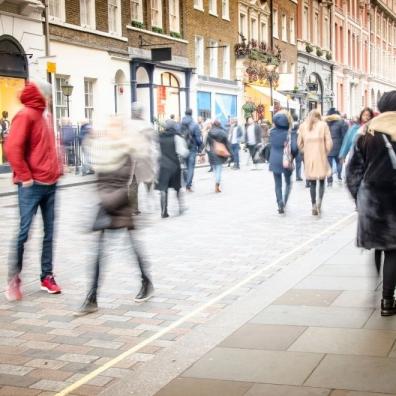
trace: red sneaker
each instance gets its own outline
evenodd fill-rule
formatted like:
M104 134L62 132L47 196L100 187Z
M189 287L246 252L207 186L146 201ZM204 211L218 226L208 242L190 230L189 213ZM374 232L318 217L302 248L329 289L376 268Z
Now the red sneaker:
M51 275L47 275L41 282L41 290L42 290L46 291L51 294L59 294L61 293L61 289L57 284L53 276Z
M9 282L8 287L5 293L6 299L9 301L17 301L22 299L21 282L21 281L18 275L15 275Z

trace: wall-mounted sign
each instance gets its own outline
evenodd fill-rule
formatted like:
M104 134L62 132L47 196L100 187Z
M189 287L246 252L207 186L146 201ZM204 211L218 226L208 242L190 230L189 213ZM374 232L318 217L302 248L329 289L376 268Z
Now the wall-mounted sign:
M164 48L155 48L151 49L151 60L154 61L171 61L172 59L172 48L170 47L166 47Z
M318 83L314 82L308 82L307 85L307 90L313 92L319 91L318 90Z

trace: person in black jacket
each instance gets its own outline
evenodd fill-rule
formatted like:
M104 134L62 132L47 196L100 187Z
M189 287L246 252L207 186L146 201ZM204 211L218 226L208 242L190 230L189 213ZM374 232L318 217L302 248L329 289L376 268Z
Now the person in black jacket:
M365 128L365 133L359 137L355 146L352 157L347 168L346 179L348 188L357 203L358 219L357 246L368 249L373 249L377 251L384 251L385 257L383 271L383 287L381 307L381 316L387 316L396 315L396 308L394 296L396 284L396 156L396 90L383 94L378 103L378 108L381 114L370 121Z
M342 179L342 171L343 165L339 158L339 155L341 148L343 140L348 130L348 125L341 116L339 112L335 108L331 108L328 112L326 118L324 119L327 123L329 127L333 143L333 147L328 156L328 159L331 169L333 169L333 163L336 164L338 180L341 181ZM333 177L334 176L330 175L327 180L328 186L331 187L333 183Z
M214 120L212 126L209 132L207 138L205 145L208 149L208 153L210 161L214 169L215 183L215 192L220 194L221 190L220 187L221 181L222 167L223 165L231 155L232 151L231 146L229 143L226 130L222 126L220 120Z

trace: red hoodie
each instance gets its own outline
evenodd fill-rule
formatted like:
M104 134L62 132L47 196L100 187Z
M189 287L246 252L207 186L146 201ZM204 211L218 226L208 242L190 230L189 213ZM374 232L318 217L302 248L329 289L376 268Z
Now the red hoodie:
M56 183L61 173L60 166L56 149L54 132L49 120L43 114L46 108L46 101L37 87L32 83L28 83L22 92L20 99L25 108L18 112L12 121L5 148L7 157L13 170L13 177L14 183L26 182L32 180L46 184L52 184Z

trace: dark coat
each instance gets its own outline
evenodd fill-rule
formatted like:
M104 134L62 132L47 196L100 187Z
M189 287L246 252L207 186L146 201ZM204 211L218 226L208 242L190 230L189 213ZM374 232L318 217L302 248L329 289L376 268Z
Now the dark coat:
M348 124L342 119L340 115L336 114L326 116L325 120L329 127L333 144L332 148L328 155L329 157L334 156L338 157L344 138L348 130Z
M347 168L347 185L353 197L357 201L358 219L357 245L364 248L385 250L396 249L396 172L392 167L389 155L383 139L383 134L375 132L374 135L368 134L359 137L354 152ZM396 143L392 141L392 146L396 151Z
M176 150L175 136L179 134L175 128L169 128L160 134L159 139L160 150L159 173L158 181L155 188L161 191L167 191L169 187L178 191L181 187L181 171L180 160Z
M217 165L222 164L226 162L228 158L219 156L215 154L214 149L214 145L216 141L225 145L230 154L233 153L227 137L227 132L221 127L212 127L208 134L206 144L209 148L208 154L209 156L209 160L212 165Z
M201 130L198 124L199 123L194 122L192 117L190 116L184 116L181 123L181 128L186 128L190 131L193 143L191 147L189 147L189 150L197 151L201 151L200 150L202 146L202 137Z
M110 172L102 173L98 173L97 178L97 184L100 203L100 209L95 222L95 230L104 229L118 229L122 228L133 229L132 210L129 199L128 192L128 185L130 178L132 167L132 161L130 156L126 156L125 161L120 168ZM104 216L104 215L109 218L109 222L102 222L97 218Z
M283 156L284 146L287 140L289 128L289 121L287 116L283 114L278 114L274 116L273 122L275 127L271 129L270 134L270 140L271 148L269 162L270 165L269 168L272 172L279 174L285 172L286 170L283 166ZM291 143L292 155L294 156L298 153L297 145L297 140L292 140Z

